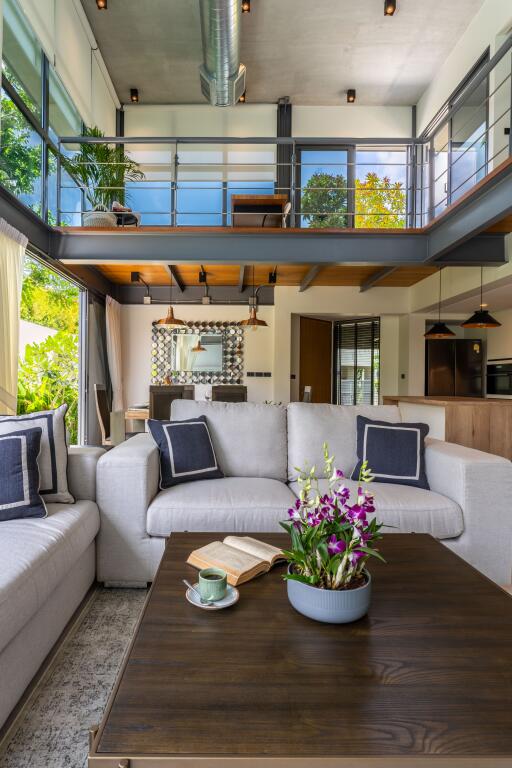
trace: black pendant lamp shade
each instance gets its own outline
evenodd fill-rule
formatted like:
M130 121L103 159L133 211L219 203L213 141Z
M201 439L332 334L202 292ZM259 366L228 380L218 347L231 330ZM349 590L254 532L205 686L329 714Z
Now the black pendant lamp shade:
M483 267L481 267L480 294L480 309L474 312L474 314L467 320L461 324L461 327L466 328L493 328L500 327L501 323L498 321L488 312L483 303Z
M436 339L453 338L456 334L448 328L446 324L441 322L440 316L441 312L441 277L442 267L439 270L439 290L438 313L438 321L429 328L424 335L424 338L429 339Z

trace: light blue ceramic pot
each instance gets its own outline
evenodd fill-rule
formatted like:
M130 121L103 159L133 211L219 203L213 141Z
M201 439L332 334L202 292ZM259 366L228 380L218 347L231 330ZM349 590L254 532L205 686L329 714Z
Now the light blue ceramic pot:
M358 588L350 590L328 590L319 588L293 580L287 580L288 597L291 604L297 611L314 620L329 623L348 623L358 620L366 614L369 608L371 595L371 575L365 571L368 580L366 584Z

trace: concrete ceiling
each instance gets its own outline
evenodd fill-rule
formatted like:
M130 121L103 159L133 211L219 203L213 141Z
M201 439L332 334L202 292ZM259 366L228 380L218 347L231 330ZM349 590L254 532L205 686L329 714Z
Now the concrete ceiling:
M398 10L394 17L384 17L382 0L252 0L251 13L243 15L241 57L247 68L247 101L270 103L287 94L294 104L317 105L336 105L344 102L347 88L357 88L357 104L378 105L408 105L415 104L482 4L483 0L398 0ZM129 88L138 87L141 103L205 103L200 91L198 68L201 58L198 0L108 0L108 10L98 11L95 0L81 0L90 22L121 102L129 102Z

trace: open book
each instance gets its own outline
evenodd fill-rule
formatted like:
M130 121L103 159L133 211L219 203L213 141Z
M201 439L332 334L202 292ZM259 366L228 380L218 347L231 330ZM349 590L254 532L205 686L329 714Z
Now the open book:
M277 561L286 560L281 550L273 546L250 537L229 535L222 542L216 541L193 551L188 558L187 563L199 569L214 567L220 568L226 571L228 583L234 586L243 583L269 571Z

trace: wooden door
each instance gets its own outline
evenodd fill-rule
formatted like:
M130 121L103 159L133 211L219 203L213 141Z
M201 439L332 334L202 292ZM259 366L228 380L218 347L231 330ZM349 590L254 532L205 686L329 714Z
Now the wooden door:
M299 379L299 394L302 401L305 386L312 386L312 402L323 403L332 403L332 322L300 316L300 356Z

